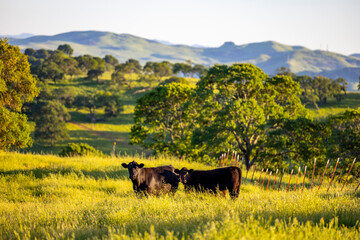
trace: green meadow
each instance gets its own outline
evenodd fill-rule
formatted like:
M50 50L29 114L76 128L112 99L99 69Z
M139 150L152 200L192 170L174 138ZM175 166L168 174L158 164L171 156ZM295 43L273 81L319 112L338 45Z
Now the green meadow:
M137 198L132 189L132 184L128 177L127 169L122 168L121 163L135 160L149 167L170 164L177 168L184 167L198 169L210 169L214 167L197 163L191 163L167 157L161 157L154 159L137 156L107 157L85 157L63 158L52 155L43 155L0 152L0 235L2 239L327 239L360 239L360 192L354 192L355 184L348 183L342 192L340 191L342 184L335 180L328 193L326 192L329 182L327 177L318 193L317 188L320 179L315 178L315 187L310 191L310 178L306 178L304 189L298 184L295 192L296 177L292 177L288 192L286 191L289 178L288 174L283 177L281 189L277 189L279 178L277 179L275 190L270 190L274 178L271 178L269 190L265 191L266 180L263 187L251 181L249 172L247 179L244 175L239 198L231 201L229 194L225 197L203 193L199 194L193 193L185 194L182 183L174 196L168 195ZM255 172L254 179L258 180L259 172Z

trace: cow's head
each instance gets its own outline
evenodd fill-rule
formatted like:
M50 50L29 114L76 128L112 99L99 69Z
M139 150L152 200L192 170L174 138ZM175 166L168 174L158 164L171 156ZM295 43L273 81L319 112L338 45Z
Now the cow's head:
M129 177L131 180L135 180L137 178L140 171L139 170L141 167L142 169L144 165L143 163L139 164L137 162L133 161L128 164L124 163L122 163L122 165L123 167L128 169L129 173Z
M175 169L175 173L179 174L180 178L182 183L185 184L188 182L189 182L191 173L195 170L192 169L188 170L187 168L183 167L181 170Z

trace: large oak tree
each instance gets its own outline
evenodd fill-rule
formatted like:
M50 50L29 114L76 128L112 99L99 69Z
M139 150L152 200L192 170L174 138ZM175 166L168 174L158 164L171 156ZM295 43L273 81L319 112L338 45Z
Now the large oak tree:
M193 137L193 143L201 147L205 147L205 151L210 155L215 156L228 149L236 150L243 155L247 169L251 166L252 162L261 161L259 158L261 152L265 151L265 148L269 133L278 128L280 123L285 119L295 119L300 116L305 117L306 111L298 96L301 92L299 84L293 81L290 76L277 76L270 78L259 68L251 64L235 64L230 66L222 65L216 65L209 69L208 73L198 82L196 95L199 108L196 118L200 127L196 131Z

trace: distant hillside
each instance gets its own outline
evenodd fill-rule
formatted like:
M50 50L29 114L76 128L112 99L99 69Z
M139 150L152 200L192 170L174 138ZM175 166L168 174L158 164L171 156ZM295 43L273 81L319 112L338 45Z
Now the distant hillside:
M230 64L236 62L247 62L252 63L260 67L268 74L274 74L278 68L287 67L297 74L307 74L316 75L333 76L336 72L341 75L335 75L344 78L349 82L358 83L358 68L360 68L360 58L355 54L351 56L347 56L335 53L324 51L313 51L301 46L289 46L273 41L236 45L232 42L226 42L221 47L212 48L164 44L155 40L150 40L127 34L117 34L109 32L89 31L79 31L77 32L69 32L51 36L35 36L24 39L10 39L10 43L18 46L22 49L31 48L38 49L42 48L47 49L55 49L61 44L67 43L71 45L74 50L74 55L90 54L90 55L103 57L107 54L111 54L121 62L125 62L128 58L134 58L139 60L143 64L148 61L161 61L166 60L172 62L182 62L190 59L192 62L209 66L217 63L224 64Z
M17 39L21 39L28 38L34 36L33 34L27 33L21 33L23 34L13 35L0 35L0 38Z

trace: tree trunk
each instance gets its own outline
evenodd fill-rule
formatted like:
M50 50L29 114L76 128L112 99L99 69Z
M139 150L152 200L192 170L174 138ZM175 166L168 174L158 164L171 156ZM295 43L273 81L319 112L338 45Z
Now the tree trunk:
M319 111L319 108L315 101L313 103L317 110Z
M250 154L244 154L245 158L245 163L246 169L248 172L251 166L250 158Z

